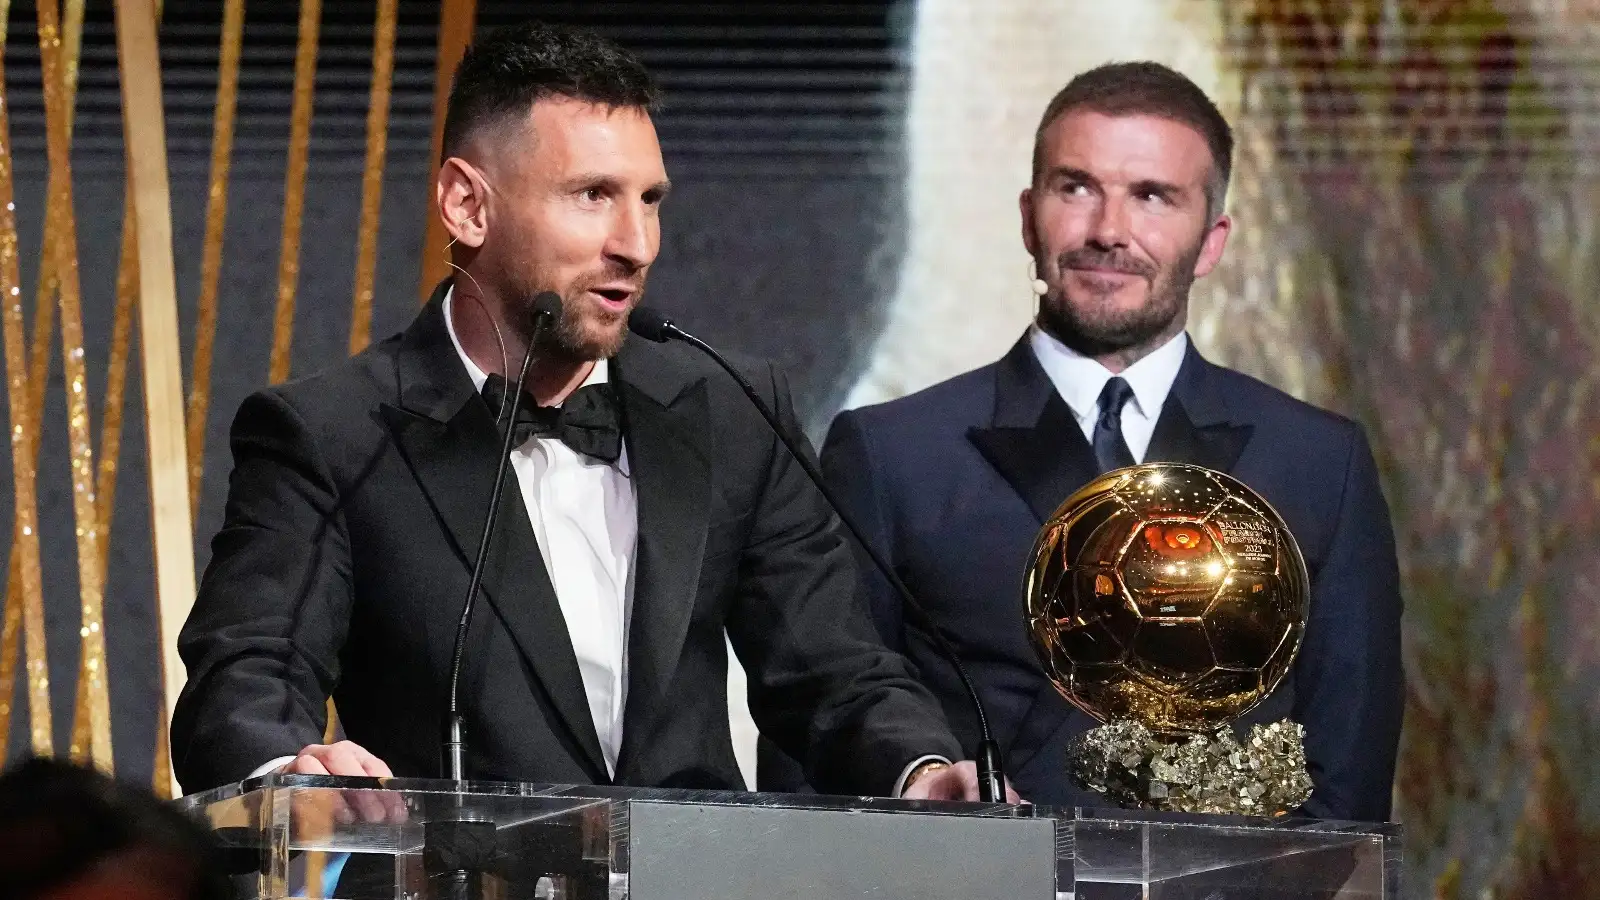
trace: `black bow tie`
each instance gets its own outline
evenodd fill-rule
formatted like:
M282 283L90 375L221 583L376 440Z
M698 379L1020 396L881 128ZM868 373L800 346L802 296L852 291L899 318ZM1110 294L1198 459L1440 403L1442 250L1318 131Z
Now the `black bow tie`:
M609 384L593 384L578 388L560 407L544 407L536 405L531 397L525 395L512 426L514 445L520 445L530 437L556 437L576 452L612 464L620 458L622 443L622 432L620 410ZM508 383L501 375L489 374L483 386L482 395L492 413L499 416L509 409Z

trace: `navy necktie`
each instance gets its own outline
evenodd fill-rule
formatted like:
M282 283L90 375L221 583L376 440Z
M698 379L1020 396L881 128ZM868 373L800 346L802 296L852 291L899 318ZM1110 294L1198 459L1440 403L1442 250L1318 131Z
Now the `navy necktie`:
M1134 395L1131 387L1122 377L1112 377L1105 384L1098 400L1098 417L1092 436L1092 446L1101 474L1117 469L1135 465L1135 461L1122 434L1121 415L1123 407Z

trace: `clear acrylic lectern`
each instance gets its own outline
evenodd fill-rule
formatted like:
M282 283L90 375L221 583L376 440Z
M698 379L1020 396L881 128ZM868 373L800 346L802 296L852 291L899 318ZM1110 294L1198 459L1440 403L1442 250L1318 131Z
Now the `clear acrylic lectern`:
M179 803L211 825L227 849L224 854L240 898L320 897L365 900L470 896L493 900L970 900L1385 900L1398 897L1400 852L1398 827L1306 820L1273 820L1043 807L602 787L304 776L268 776L185 798Z

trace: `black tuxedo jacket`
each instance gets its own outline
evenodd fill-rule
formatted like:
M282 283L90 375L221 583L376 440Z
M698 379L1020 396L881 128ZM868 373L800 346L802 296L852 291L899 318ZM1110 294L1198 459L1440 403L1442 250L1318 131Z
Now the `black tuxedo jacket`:
M1023 623L1023 582L1028 553L1045 518L1098 471L1091 447L1024 339L998 362L897 401L841 414L831 429L821 460L832 485L964 656L987 707L1017 790L1035 803L1103 805L1103 800L1076 787L1065 774L1065 743L1096 723L1064 701L1046 678L1027 640ZM1210 364L1190 347L1160 416L1145 460L1190 462L1230 473L1260 493L1283 515L1302 548L1312 580L1312 601L1302 649L1290 678L1244 720L1261 723L1289 716L1306 727L1308 760L1316 791L1305 811L1328 818L1386 819L1401 721L1400 596L1392 530L1371 453L1359 426L1236 372ZM974 740L976 723L955 676L877 574L865 569L876 622L892 646L907 652L938 697L963 741Z
M260 764L321 740L331 693L346 735L384 759L398 775L436 777L452 643L501 443L494 422L451 345L441 310L443 286L408 329L333 369L247 398L232 427L233 468L224 522L179 646L189 674L172 723L173 760L182 786L191 791L241 779ZM819 788L841 793L887 793L904 767L919 755L959 753L935 701L877 636L862 602L852 557L820 496L735 385L687 347L630 341L610 369L623 405L639 517L623 740L614 781L634 785L744 789L728 733L724 629L750 674L750 706L760 730L801 759ZM505 490L461 680L471 777L556 783L609 783L566 626L518 490ZM770 365L745 369L793 428L787 387Z

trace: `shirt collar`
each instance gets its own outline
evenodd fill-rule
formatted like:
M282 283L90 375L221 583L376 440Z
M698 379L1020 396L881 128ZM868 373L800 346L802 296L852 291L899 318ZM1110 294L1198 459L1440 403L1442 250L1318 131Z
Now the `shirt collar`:
M1086 420L1095 416L1100 393L1113 374L1098 362L1072 349L1035 325L1030 328L1029 341L1033 353L1058 392L1078 419ZM1148 418L1157 417L1176 379L1188 346L1187 333L1181 332L1119 374L1132 388L1139 413Z
M453 297L453 285L447 291L442 303L442 311L449 337L453 347L474 385L474 391L481 392L488 375L468 356L460 343L453 322L451 313ZM602 359L596 361L581 387L593 384L602 384L608 381L608 360Z

